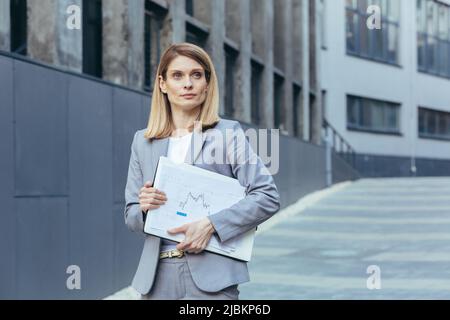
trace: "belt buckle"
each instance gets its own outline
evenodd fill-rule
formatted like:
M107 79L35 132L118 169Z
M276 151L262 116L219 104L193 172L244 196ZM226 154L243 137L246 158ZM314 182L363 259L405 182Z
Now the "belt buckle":
M181 258L184 256L184 251L182 250L178 250L179 255L176 257Z

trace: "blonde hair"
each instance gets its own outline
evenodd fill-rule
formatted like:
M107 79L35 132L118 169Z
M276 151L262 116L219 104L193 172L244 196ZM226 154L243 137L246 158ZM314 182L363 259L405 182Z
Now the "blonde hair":
M170 103L166 95L161 90L159 84L159 75L166 81L167 77L167 70L170 63L178 56L184 56L193 59L203 67L208 85L208 91L204 102L201 107L201 111L196 121L199 121L200 127L202 131L215 126L220 119L219 114L219 91L218 82L214 66L208 54L201 48L193 44L187 43L181 43L172 45L165 50L162 56L157 70L152 97L151 108L147 129L144 136L147 139L156 139L168 137L175 128L173 124ZM193 124L190 129L194 126Z

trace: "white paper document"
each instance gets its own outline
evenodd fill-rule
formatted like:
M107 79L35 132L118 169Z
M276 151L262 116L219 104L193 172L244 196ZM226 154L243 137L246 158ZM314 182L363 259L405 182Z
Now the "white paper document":
M146 233L179 242L183 241L185 236L183 233L172 235L168 234L167 230L192 222L200 220L206 216L211 215L231 206L245 197L245 188L235 179L185 163L177 164L162 156L159 160L153 186L165 193L168 199L165 204L154 210L148 212L144 229ZM222 243L220 241L216 234L212 236L206 250L246 261L250 261L253 244L255 229Z

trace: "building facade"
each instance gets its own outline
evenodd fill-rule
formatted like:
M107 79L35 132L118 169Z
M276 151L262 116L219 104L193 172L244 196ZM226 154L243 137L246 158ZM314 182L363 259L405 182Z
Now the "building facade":
M359 155L359 171L371 175L412 175L417 174L448 175L450 154L450 5L449 1L424 0L323 0L323 32L321 48L321 76L324 101L325 117L350 143ZM366 23L372 24L375 12L371 4L381 8L381 29L370 29Z
M186 41L202 46L212 57L219 79L221 94L220 115L267 128L279 128L281 133L321 144L322 111L318 70L319 66L317 33L318 0L212 0L2 0L0 6L0 50L9 51L74 72L84 73L116 84L150 92L153 86L155 73L162 51L170 44ZM81 29L69 29L66 21L76 14L77 7L81 15Z

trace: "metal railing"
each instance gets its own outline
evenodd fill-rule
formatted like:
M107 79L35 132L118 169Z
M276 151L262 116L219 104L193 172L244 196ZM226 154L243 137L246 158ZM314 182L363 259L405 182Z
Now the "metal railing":
M322 138L325 143L329 142L333 151L342 158L354 168L356 163L356 152L347 140L341 136L337 130L324 118L322 128Z

